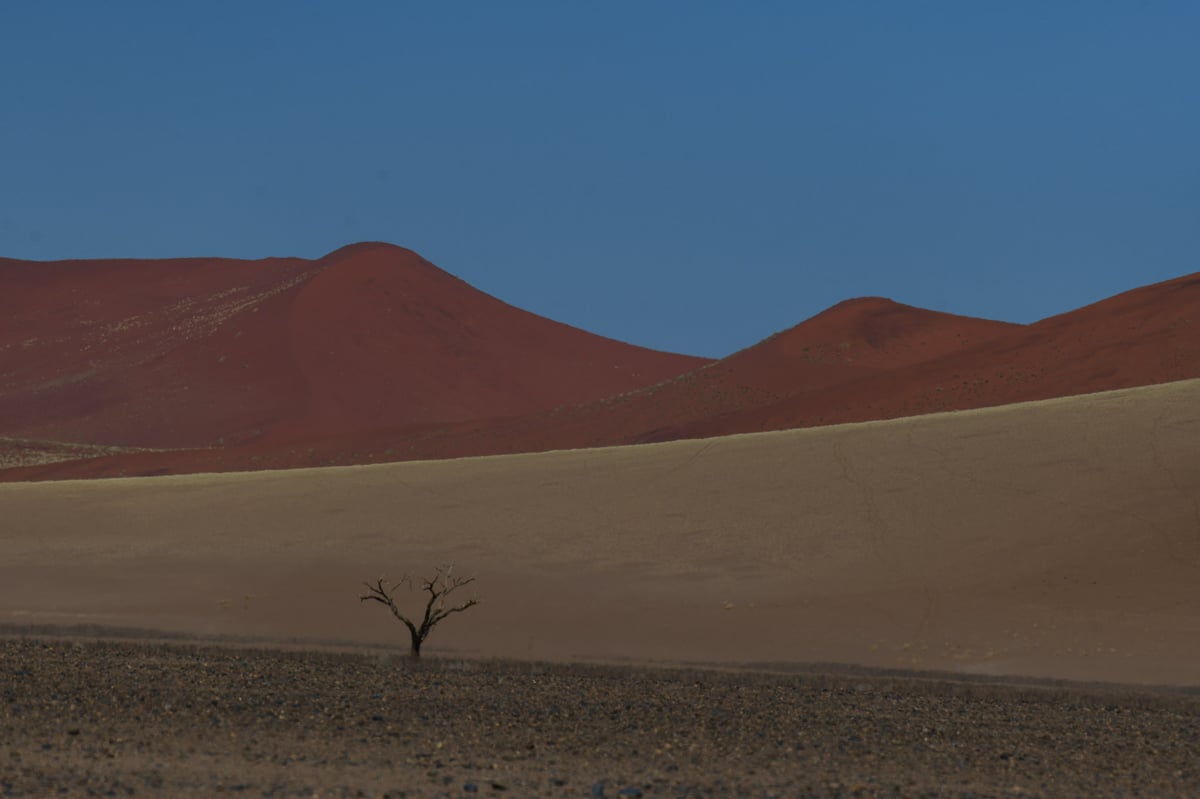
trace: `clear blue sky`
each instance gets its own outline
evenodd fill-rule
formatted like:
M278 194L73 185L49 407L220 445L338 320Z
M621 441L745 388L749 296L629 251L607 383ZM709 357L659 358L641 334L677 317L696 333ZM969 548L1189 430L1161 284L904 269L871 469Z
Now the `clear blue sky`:
M635 343L705 355L727 355L849 296L878 295L941 310L1026 322L1139 285L1200 269L1200 2L1066 1L680 2L101 2L0 3L0 255L18 258L319 255L355 240L384 240L410 247L479 288L537 313Z

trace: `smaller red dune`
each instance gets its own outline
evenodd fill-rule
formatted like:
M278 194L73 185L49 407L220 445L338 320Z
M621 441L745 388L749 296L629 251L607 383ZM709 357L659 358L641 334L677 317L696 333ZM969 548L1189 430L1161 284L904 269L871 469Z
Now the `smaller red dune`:
M729 428L772 429L898 417L923 413L985 407L1190 379L1200 377L1200 275L1192 275L1126 292L1091 305L1041 321L961 351L832 390L786 399L769 408L724 422ZM710 432L706 429L678 430L683 438Z

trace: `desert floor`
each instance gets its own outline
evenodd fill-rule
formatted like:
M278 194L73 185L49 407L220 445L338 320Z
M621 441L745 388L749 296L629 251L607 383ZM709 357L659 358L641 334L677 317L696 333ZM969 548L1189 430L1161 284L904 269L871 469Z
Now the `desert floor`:
M444 659L414 665L392 654L344 654L60 640L0 639L0 793L6 796L87 795L110 796L236 796L849 797L1193 797L1200 794L1200 695L1178 691L1039 684L993 685L980 678L926 679L866 672L774 674Z

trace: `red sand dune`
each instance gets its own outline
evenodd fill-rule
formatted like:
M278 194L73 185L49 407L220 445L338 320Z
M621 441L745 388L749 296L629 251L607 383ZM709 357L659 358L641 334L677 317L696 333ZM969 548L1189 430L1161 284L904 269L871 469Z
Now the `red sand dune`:
M164 448L216 447L252 441L281 441L531 412L632 390L707 363L704 359L658 352L610 340L522 311L476 290L409 251L386 244L362 244L344 248L318 260L281 259L253 262L228 260L23 262L0 260L0 436L80 444Z
M670 437L677 438L891 418L941 411L970 409L1175 381L1200 377L1200 275L1195 274L1126 292L1078 310L1052 317L938 358L833 387L784 398L767 408L745 409L721 419L711 419L671 429Z
M405 250L384 245L354 245L317 261L270 261L271 267L305 275L297 284L262 302L287 323L254 334L264 360L274 359L273 379L240 384L236 375L205 390L209 405L189 401L187 424L150 433L102 440L63 436L64 427L0 425L0 436L195 448L194 440L167 437L172 429L203 431L211 438L223 418L237 420L237 434L225 433L226 445L188 451L121 454L1 471L0 480L239 470L447 457L635 443L870 420L1011 403L1200 377L1200 273L1128 292L1028 326L937 313L873 297L847 301L741 352L712 363L633 348L526 314L478 292ZM197 387L212 375L217 350L232 344L213 335L206 338L203 354L175 355L176 383L189 377ZM139 391L122 408L151 404L161 372L132 375L128 383ZM0 419L6 416L13 389L28 385L1 368ZM77 427L115 413L69 404ZM0 354L30 333L20 324L0 337ZM73 398L89 393L69 383L62 396ZM77 340L59 331L60 349Z

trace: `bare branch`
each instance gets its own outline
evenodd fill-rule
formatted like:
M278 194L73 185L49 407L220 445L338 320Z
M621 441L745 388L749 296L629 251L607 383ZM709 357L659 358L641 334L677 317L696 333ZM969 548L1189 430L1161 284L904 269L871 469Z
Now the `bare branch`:
M459 606L444 610L438 611L433 618L430 627L436 624L446 617L454 613L462 612L480 603L477 599L473 598Z

